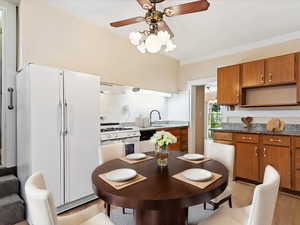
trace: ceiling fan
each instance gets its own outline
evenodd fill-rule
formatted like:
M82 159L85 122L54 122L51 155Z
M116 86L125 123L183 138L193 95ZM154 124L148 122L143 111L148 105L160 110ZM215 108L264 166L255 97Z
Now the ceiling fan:
M187 14L204 11L208 9L210 4L207 0L199 0L192 2L174 6L168 7L161 11L157 10L156 4L166 0L137 0L137 1L143 9L147 11L144 17L141 16L114 22L110 24L113 27L120 27L142 22L146 22L149 26L149 30L144 31L140 32L134 32L130 34L130 39L132 44L136 45L139 50L143 53L145 53L147 49L149 53L155 53L160 51L161 47L166 45L166 51L170 51L175 49L176 47L171 40L174 36L174 34L170 28L164 20L164 17L172 17Z

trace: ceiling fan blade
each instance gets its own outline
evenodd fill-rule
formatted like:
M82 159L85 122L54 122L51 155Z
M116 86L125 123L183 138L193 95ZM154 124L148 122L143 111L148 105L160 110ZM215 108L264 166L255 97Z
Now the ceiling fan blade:
M158 30L165 31L167 31L170 35L172 39L174 36L174 34L170 28L165 21L160 21L158 24Z
M153 5L150 0L137 0L140 5L143 9L148 10L153 8Z
M132 18L128 19L115 22L111 23L110 25L113 27L118 27L125 26L141 22L145 21L145 18L143 17L134 17L136 18Z
M169 17L181 15L198 12L207 10L209 8L210 4L207 0L200 0L193 2L179 5L175 6L167 7L164 11L165 15Z

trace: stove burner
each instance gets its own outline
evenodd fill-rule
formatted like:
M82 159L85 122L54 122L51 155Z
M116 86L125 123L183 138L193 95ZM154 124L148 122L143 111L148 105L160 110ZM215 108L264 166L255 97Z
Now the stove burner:
M118 127L113 127L109 128L101 129L101 132L107 132L120 131L133 130L133 128Z

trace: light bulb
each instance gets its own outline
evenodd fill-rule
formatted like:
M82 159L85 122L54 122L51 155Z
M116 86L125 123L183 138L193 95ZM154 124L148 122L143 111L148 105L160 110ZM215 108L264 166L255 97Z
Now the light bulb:
M137 48L141 53L145 54L146 52L146 47L144 42L141 43L141 44L137 46Z
M160 40L157 35L151 34L147 37L147 38L145 42L145 45L148 52L152 53L156 53L160 51L162 45Z
M174 44L172 40L169 40L166 45L166 47L165 51L167 52L172 51L176 49L176 45Z
M136 46L140 44L140 40L142 39L142 34L139 32L131 32L129 36L130 40L130 41L133 45L137 45Z
M166 31L159 31L157 35L160 40L162 44L162 45L166 45L167 43L170 39L170 34Z

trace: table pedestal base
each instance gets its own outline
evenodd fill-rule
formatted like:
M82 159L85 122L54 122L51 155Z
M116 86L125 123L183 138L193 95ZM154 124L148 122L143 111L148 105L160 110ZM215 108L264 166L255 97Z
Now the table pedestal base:
M134 212L135 219L136 225L185 225L187 224L188 212L188 208L181 208L179 209L166 209L157 211L155 210L150 210L136 209Z

